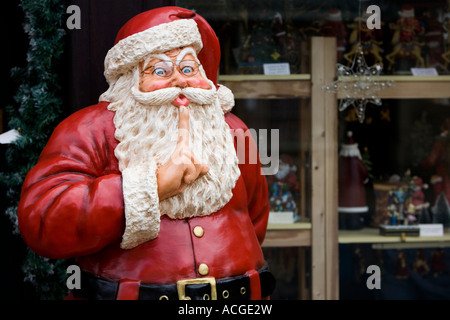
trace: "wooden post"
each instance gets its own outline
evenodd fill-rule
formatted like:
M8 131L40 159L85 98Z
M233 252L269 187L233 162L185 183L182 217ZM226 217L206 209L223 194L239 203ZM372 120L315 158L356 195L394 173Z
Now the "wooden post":
M312 191L311 208L312 235L312 281L311 296L312 300L329 299L338 299L339 292L338 255L338 216L337 209L338 205L337 166L338 153L337 146L337 100L335 95L323 91L321 87L333 81L336 75L336 39L328 37L312 37L311 73L311 80L312 84L311 93L311 187Z

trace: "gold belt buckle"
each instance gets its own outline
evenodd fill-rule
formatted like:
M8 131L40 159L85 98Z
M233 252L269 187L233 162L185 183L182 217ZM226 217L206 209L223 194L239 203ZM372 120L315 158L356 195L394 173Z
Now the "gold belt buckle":
M196 284L206 284L204 283L210 284L211 290L211 300L217 300L217 294L216 281L214 277L207 277L203 278L187 279L177 281L177 289L179 300L191 300L191 298L190 297L185 295L186 291L186 287L187 285Z

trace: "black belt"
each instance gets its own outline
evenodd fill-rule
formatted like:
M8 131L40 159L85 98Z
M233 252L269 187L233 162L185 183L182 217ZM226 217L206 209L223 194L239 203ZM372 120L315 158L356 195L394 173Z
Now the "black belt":
M217 279L210 277L182 280L174 284L149 284L141 283L139 289L139 300L176 300L181 299L204 300L214 299L223 300L249 300L251 296L250 293L250 277L247 275ZM92 300L115 300L116 298L119 285L119 281L110 280L82 271L80 289L71 290L74 296ZM268 297L273 291L275 287L275 279L266 266L258 271L261 284L261 297Z

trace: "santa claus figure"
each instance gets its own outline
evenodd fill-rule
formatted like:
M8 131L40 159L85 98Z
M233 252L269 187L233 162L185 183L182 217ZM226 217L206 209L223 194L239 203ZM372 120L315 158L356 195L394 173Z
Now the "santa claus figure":
M260 247L265 237L269 209L267 181L261 173L261 161L246 162L256 151L255 141L250 141L244 154L237 154L234 143L247 139L245 123L229 112L235 103L231 91L216 83L220 56L220 47L214 31L202 17L192 11L176 7L164 7L142 13L128 21L118 33L115 44L105 58L105 75L110 88L101 96L98 104L80 110L62 122L54 131L37 164L29 173L24 183L19 208L19 225L23 238L32 250L43 256L56 259L75 258L82 271L81 289L73 290L67 298L102 299L258 299L270 296L275 281L268 270Z
M365 185L368 181L368 171L363 162L357 143L354 141L352 131L347 132L347 138L340 151L338 163L338 184L339 190L338 194L339 204L338 210L339 214L339 229L360 229L364 226L363 221L363 214L369 211L366 201L366 196Z

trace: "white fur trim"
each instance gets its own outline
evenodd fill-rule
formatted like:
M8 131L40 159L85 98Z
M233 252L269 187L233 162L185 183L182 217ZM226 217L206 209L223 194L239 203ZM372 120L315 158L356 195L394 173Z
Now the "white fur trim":
M122 171L123 197L124 195L126 226L120 246L123 249L131 249L145 242L153 239L157 237L159 232L160 220L159 199L157 190L156 165L150 165L149 169L139 166L126 168Z
M129 70L146 56L150 53L162 53L175 48L192 45L197 53L202 49L202 40L196 22L191 19L180 19L168 23L164 23L127 37L121 40L113 47L108 52L105 59L105 70L104 74L109 84L110 83Z
M368 206L361 206L359 207L338 207L338 212L343 213L355 213L368 212Z
M360 159L362 159L361 154L358 148L358 144L354 143L356 144L343 144L340 152L339 155L343 157L356 157Z
M234 96L231 90L225 86L219 84L219 87L217 91L219 101L222 109L224 113L227 113L231 111L235 104L235 101Z

